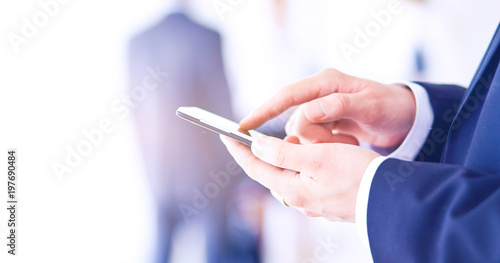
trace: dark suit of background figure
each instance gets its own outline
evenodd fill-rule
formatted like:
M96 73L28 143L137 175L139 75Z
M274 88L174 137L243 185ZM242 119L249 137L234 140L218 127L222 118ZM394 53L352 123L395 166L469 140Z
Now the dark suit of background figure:
M167 72L168 76L163 78L157 89L148 92L148 98L138 106L136 112L138 129L147 171L157 204L158 220L157 263L168 262L170 255L174 230L179 225L186 222L179 207L180 203L193 207L194 189L199 189L202 194L207 183L214 182L209 173L226 172L226 165L233 160L227 152L217 135L178 118L175 112L179 106L194 105L232 119L230 96L223 68L220 37L217 33L198 24L182 13L171 14L158 24L135 37L130 43L130 54L131 82L132 86L141 84L148 67L154 69L159 66L162 72ZM208 208L198 210L199 214L189 219L202 218L207 236L208 263L235 262L258 262L256 237L233 223L227 225L227 206L232 188L239 179L245 177L242 171L238 176L232 176L230 185L220 188L216 197L210 198Z
M500 34L498 29L468 89L452 86L419 83L427 90L434 113L434 123L426 142L417 158L417 162L409 162L393 159L389 159L383 162L376 173L371 186L367 215L368 233L372 254L375 262L500 262L500 65Z

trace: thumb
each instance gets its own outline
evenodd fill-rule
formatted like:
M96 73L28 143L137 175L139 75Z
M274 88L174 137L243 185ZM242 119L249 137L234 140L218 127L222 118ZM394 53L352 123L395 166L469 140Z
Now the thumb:
M261 160L274 166L296 171L300 172L308 163L307 161L310 157L306 145L301 145L284 141L280 139L268 136L259 135L252 143L251 148L254 155Z
M359 146L359 141L355 136L348 134L343 134L337 133L339 134L331 134L330 136L326 137L322 140L319 140L319 139L312 142L313 143L339 143L355 145Z
M313 100L306 105L304 111L305 115L310 121L318 123L330 122L344 118L350 118L357 119L363 116L361 114L366 114L367 106L367 101L363 99L362 95L358 93L351 94L343 93L335 93L324 97Z

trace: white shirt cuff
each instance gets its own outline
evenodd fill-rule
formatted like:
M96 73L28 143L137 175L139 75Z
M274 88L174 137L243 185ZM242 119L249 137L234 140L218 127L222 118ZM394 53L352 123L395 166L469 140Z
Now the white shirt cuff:
M358 191L356 203L356 215L355 215L357 230L362 243L369 251L370 249L368 236L367 229L367 209L371 184L374 176L378 168L388 157L381 156L372 160L365 171L360 184Z
M388 158L395 158L409 161L413 161L423 146L432 126L434 118L434 114L426 90L420 85L414 83L403 81L397 83L405 85L411 89L415 97L416 105L416 113L415 120L409 133L401 145L393 152L386 157L377 157L369 164L362 178L358 192L356 203L356 224L359 236L363 245L370 250L367 226L367 209L372 181L379 166Z
M416 106L416 113L415 120L412 127L407 136L400 146L393 152L388 157L409 161L414 160L426 141L434 120L434 114L426 90L421 86L417 84L409 82L401 81L400 83L410 88L415 96Z

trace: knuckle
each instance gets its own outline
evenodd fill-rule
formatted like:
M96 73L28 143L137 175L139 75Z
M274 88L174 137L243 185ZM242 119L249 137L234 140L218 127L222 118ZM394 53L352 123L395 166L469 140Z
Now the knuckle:
M313 212L306 210L303 211L304 215L305 215L309 217L318 217L319 215Z
M284 199L288 205L289 204L291 206L300 208L305 207L306 201L306 200L303 196L298 193L293 193L293 194L286 196Z
M363 118L359 119L362 123L370 125L373 125L378 123L379 116L384 113L383 107L384 103L378 94L368 89L363 93L363 99L367 105L367 107L365 107L371 109L366 111L362 114Z
M327 68L322 71L321 74L325 78L321 78L325 80L325 84L329 84L333 82L331 81L338 82L343 79L346 75L340 71L336 69L332 68Z
M275 156L275 160L276 166L281 167L283 167L287 162L287 152L285 148L283 147L279 147Z
M331 68L326 68L321 71L314 77L315 81L315 85L319 87L321 91L325 91L329 89L329 87L333 80L334 80L338 77L339 73L339 71L335 69Z
M308 167L311 171L319 171L323 169L324 167L324 162L320 160L325 156L327 155L325 154L326 155L318 156L320 158L315 158L309 162Z
M336 158L335 153L335 147L337 143L322 143L320 144L315 144L311 146L315 148L313 152L312 150L310 156L308 159L308 171L313 174L316 172L320 171L327 167L330 161L329 160ZM326 156L328 156L328 160L324 160Z
M338 109L341 112L348 112L348 111L350 107L350 101L348 97L343 95L339 95L335 94L337 96L332 96L331 99L331 101L334 107Z
M321 71L321 74L326 76L329 77L334 77L339 76L340 73L341 72L336 69L332 68L326 68Z

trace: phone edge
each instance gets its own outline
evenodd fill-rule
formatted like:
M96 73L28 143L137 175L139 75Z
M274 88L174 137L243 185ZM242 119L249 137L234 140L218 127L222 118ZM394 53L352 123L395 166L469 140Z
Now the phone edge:
M217 129L219 128L212 126L207 125L209 124L204 123L199 119L177 110L176 113L177 116L194 124L199 126L216 133L221 134L222 134L236 140L248 146L251 146L252 141L239 136L235 134L230 132L226 132L225 130Z

